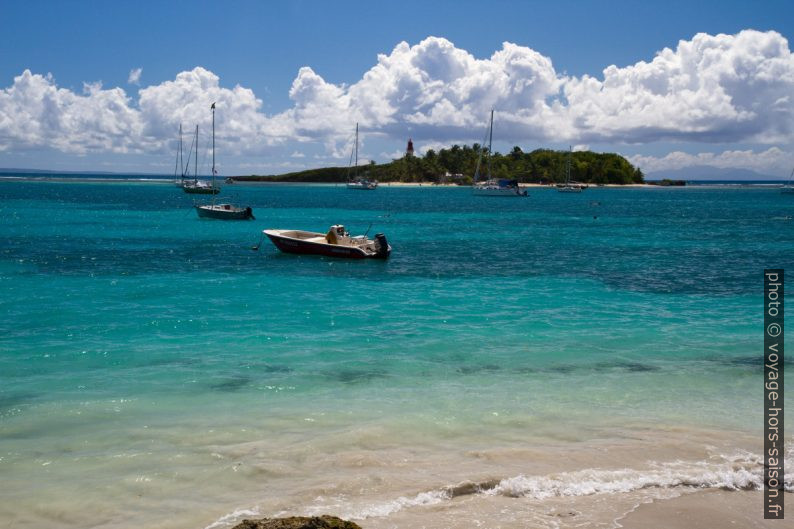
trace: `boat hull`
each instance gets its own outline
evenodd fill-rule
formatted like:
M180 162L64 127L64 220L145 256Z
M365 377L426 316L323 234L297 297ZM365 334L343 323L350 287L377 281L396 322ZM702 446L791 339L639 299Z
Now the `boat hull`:
M385 259L389 257L391 250L390 246L387 247L387 251L383 254L379 254L369 253L358 247L337 245L286 235L290 230L265 230L263 232L280 251L287 253L306 255L317 255L337 258L358 259ZM319 239L324 237L322 233L299 232L306 235L312 235L314 239Z
M523 191L518 188L508 187L473 187L473 195L478 196L527 196L526 191Z
M250 207L244 208L237 207L230 204L216 204L212 205L200 205L195 207L199 218L222 220L254 220L254 216Z
M379 184L373 182L363 183L356 183L352 182L347 184L347 189L364 190L375 190Z
M210 187L189 185L185 185L181 187L185 193L192 194L205 194L214 195L219 193L220 189L217 187Z

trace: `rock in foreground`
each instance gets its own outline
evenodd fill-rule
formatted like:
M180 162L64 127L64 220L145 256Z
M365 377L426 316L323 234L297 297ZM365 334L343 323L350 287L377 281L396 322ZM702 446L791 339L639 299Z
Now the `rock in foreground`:
M324 515L319 517L299 517L277 518L266 518L259 520L244 520L232 529L361 529L359 525L333 516L328 516Z

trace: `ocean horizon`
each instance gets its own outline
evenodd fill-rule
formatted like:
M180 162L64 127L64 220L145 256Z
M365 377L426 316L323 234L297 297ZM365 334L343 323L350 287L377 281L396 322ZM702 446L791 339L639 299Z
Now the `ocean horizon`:
M246 517L331 514L354 520L365 529L401 527L531 527L614 527L641 504L716 490L759 496L762 488L763 270L771 268L794 269L794 200L769 186L784 181L707 181L684 188L592 188L574 195L536 187L527 198L476 197L468 187L382 187L370 192L298 184L286 186L229 185L221 193L253 208L255 221L225 222L198 219L193 206L201 199L141 175L100 175L119 182L92 181L94 175L3 175L0 179L0 282L0 476L0 518L13 528L230 528ZM394 250L389 261L351 261L281 254L260 233L266 228L324 230L342 223L354 234L384 232ZM794 476L785 476L786 491L794 491Z

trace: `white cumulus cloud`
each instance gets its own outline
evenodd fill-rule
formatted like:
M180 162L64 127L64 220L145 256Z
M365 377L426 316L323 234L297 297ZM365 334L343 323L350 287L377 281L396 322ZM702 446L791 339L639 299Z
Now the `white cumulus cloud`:
M131 108L131 103L124 90L117 88L104 90L100 82L84 84L84 95L79 95L69 90L57 87L52 76L35 74L26 69L21 75L16 77L11 87L0 91L0 143L6 145L6 150L24 150L35 147L47 146L63 152L82 154L94 151L125 153L137 151L143 147L140 137L142 126L139 114Z
M6 151L46 147L70 154L84 154L94 152L130 153L159 153L172 148L180 123L188 131L196 124L200 125L204 134L208 134L211 119L210 104L217 102L216 123L219 141L230 151L236 153L255 151L289 137L289 131L281 130L260 111L262 103L251 90L236 86L231 89L221 87L217 75L197 66L191 71L179 73L174 80L138 90L137 104L120 88L104 89L101 82L84 83L82 94L58 87L52 75L33 74L28 69L15 78L12 86L0 91L0 140Z
M401 143L411 135L419 146L481 141L491 107L496 110L495 133L502 141L519 144L551 142L574 145L674 142L759 144L767 147L792 141L794 118L794 59L786 39L777 32L746 30L734 35L698 34L671 49L665 48L648 60L622 67L609 66L599 75L569 76L556 72L551 59L528 47L506 42L489 57L478 58L443 38L429 37L414 45L401 41L390 53L378 55L376 63L359 79L345 84L329 83L309 66L299 69L290 89L291 107L271 115L264 113L262 100L249 88L238 85L226 88L216 74L200 66L177 74L173 79L138 89L130 96L121 88L104 88L101 82L85 82L82 93L59 87L52 76L23 71L8 88L0 89L0 149L11 152L44 147L71 154L98 152L157 154L172 149L180 122L188 131L197 123L207 132L211 117L209 106L217 102L216 125L219 147L227 152L258 155L286 143L285 158L302 142L319 143L334 157L348 157L355 124L359 122L364 140L384 137ZM772 150L735 155L746 164L776 164ZM668 158L634 158L646 170L672 164L678 152ZM140 84L142 67L131 70L128 84ZM682 163L694 163L698 155L684 155ZM716 160L729 160L725 153Z
M453 137L471 137L472 130L483 130L490 107L498 110L497 125L502 137L520 140L565 141L580 143L646 143L656 141L730 142L735 141L776 142L791 136L794 111L794 60L786 40L779 33L747 30L735 35L697 35L690 41L680 41L676 49L664 49L649 62L641 62L622 68L613 65L603 70L603 78L562 76L556 72L550 59L527 47L506 43L488 59L478 59L443 38L430 37L413 46L400 42L389 55L379 55L377 63L360 80L348 86L329 84L309 68L301 69L290 93L295 106L278 117L296 126L302 136L327 138L342 127L358 121L367 129L399 136L408 128L421 139L440 140Z
M180 123L187 127L198 123L204 132L208 132L211 121L210 105L216 102L216 129L218 138L234 153L251 152L289 136L291 132L270 122L261 111L262 101L256 97L252 90L237 85L231 89L222 87L217 75L201 67L197 67L190 71L179 73L173 81L168 81L139 90L139 111L146 136L154 138L172 138Z
M477 59L444 38L429 37L413 47L402 41L389 55L379 54L377 63L358 81L348 86L328 83L310 68L302 67L289 94L295 106L276 117L291 124L302 137L329 140L338 139L357 122L369 132L378 132L401 137L409 127L417 137L441 139L470 136L473 128L479 136L491 107L522 116L524 123L512 117L506 121L521 124L524 132L537 121L536 112L543 112L544 100L558 91L561 81L554 72L551 60L528 48L507 43L489 59Z
M743 150L728 150L718 153L705 152L694 154L677 151L672 152L660 157L638 155L627 157L632 164L643 168L645 172L657 172L667 170L674 170L694 166L710 166L728 169L746 169L758 172L779 175L789 172L794 164L794 155L777 147L772 147L763 151Z
M794 60L785 38L775 32L761 32L747 30L735 35L715 35L699 34L689 41L680 41L676 49L663 49L651 62L642 62L623 68L611 66L604 70L602 79L587 77L569 79L564 86L566 105L559 114L567 117L576 137L587 141L641 143L664 140L715 142L745 141L774 142L791 136L794 86Z
M130 71L128 79L128 84L139 85L140 83L140 79L142 72L143 68L135 68Z

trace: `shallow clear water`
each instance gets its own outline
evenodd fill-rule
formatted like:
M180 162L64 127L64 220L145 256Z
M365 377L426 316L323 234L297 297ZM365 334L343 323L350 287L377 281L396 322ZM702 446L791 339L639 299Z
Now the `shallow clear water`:
M643 430L727 431L723 441L737 435L760 436L761 294L763 268L794 268L794 200L770 189L592 189L575 196L539 188L528 199L471 196L470 189L383 187L371 193L330 186L226 186L254 209L256 222L198 221L189 197L170 185L146 183L1 182L0 198L0 475L13 486L0 491L0 514L17 525L79 527L92 515L96 527L124 527L145 519L145 525L175 527L204 526L239 507L264 513L304 511L314 505L348 505L319 499L332 476L345 475L360 504L448 484L451 479L525 472L519 455L494 465L466 466L467 452L536 448L553 455L555 446L587 446L626 439ZM384 232L394 249L391 260L359 262L279 254L266 239L255 252L263 228L294 228L321 231L343 222L353 234ZM408 470L389 466L402 457ZM370 479L382 468L385 482Z

